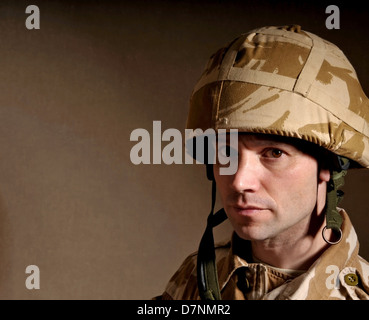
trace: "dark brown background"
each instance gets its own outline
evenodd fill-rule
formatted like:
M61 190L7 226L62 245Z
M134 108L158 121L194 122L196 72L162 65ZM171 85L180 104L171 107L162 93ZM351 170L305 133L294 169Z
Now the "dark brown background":
M325 25L327 1L316 5L311 2L245 1L38 1L2 1L0 5L0 132L1 157L0 166L0 299L148 299L160 293L185 256L197 249L210 207L210 187L202 165L131 165L129 154L134 143L129 140L130 134L136 127L151 130L153 120L162 120L162 129L176 128L184 132L188 101L191 91L209 56L217 49L240 34L254 28L266 25L300 24L306 30L316 33L341 47L353 64L367 94L369 90L369 69L367 55L369 44L367 31L368 11L351 1L344 5L337 2L341 10L341 30L326 30ZM368 198L369 174L366 170L353 172L348 176L345 188L346 196L343 205L349 212L359 234L363 257L369 259L368 220ZM25 268L31 264L38 265L41 273L41 290L28 290L25 286ZM27 30L25 8L30 4L38 5L41 13L41 30ZM217 240L226 239L231 229L226 223L215 232Z

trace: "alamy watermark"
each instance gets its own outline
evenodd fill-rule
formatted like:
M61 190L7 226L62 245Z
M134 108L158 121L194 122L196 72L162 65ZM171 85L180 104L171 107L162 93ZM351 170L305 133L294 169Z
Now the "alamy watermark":
M30 5L26 7L25 12L26 13L30 15L26 18L25 25L28 30L36 29L40 29L40 11L38 6L36 5Z
M331 14L326 18L325 24L327 29L331 30L332 29L340 29L340 11L338 6L334 5L328 5L325 11L327 14Z
M40 270L38 266L36 265L28 265L26 268L25 273L31 275L27 276L25 283L26 288L30 290L35 289L40 289Z
M130 154L130 161L135 165L144 164L191 164L195 163L220 164L220 175L232 175L236 173L238 168L238 129L232 129L228 130L224 129L208 129L204 131L201 129L185 129L185 139L182 138L182 134L178 129L170 128L162 132L161 125L161 121L153 121L153 128L151 133L145 129L141 128L135 129L131 132L130 141L138 141L131 149ZM163 149L162 142L168 142Z
M26 8L25 13L30 15L26 18L25 25L28 30L36 29L40 29L40 10L38 6L36 5L28 5ZM336 5L330 5L326 7L325 13L330 15L326 18L325 24L326 28L331 30L334 29L340 29L340 10L338 6Z

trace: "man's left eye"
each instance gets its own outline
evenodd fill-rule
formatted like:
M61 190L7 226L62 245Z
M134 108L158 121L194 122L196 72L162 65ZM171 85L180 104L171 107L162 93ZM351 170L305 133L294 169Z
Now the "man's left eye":
M282 156L283 152L282 150L278 149L272 149L268 150L266 154L268 157L275 158L280 158Z

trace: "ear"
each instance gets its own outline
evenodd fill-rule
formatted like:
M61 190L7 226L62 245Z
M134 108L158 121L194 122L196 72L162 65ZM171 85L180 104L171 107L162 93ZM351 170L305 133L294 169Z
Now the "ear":
M319 174L319 181L321 181L328 182L330 179L330 173L329 169L327 169L321 168Z

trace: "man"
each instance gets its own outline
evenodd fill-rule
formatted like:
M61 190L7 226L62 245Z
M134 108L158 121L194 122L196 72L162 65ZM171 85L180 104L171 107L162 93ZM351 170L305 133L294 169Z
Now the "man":
M213 181L213 204L215 200L215 185L217 185L224 208L213 215L214 204L198 252L189 256L169 282L160 299L369 299L369 263L359 256L359 243L354 229L346 212L337 206L342 196L339 189L348 168L369 168L369 102L358 81L355 71L343 53L334 45L309 32L302 31L300 26L260 28L240 36L212 56L192 95L187 127L205 129L238 129L238 144L236 148L228 142L217 146L220 155L237 157L238 169L234 175L220 175L221 161L207 165L208 178ZM212 228L228 217L235 231L230 242L214 246Z

